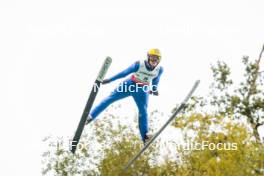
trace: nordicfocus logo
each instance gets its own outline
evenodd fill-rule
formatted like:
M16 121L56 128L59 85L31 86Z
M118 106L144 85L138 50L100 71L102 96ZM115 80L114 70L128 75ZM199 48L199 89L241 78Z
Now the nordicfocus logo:
M200 143L195 143L191 142L191 143L188 142L182 145L180 145L176 144L176 149L178 150L191 151L198 150L196 151L206 150L210 150L212 151L217 150L222 151L220 150L230 151L234 151L238 149L237 144L238 143L211 143L208 141L204 141ZM70 144L69 148L70 148L71 150L72 146L76 146L79 150L86 149L88 148L88 144L87 144L84 142L78 143L77 145L74 141L70 141L69 145Z
M156 92L157 90L157 86L155 85L147 85L133 84L129 84L128 86L127 82L124 82L120 84L116 89L117 92L138 92L143 91L147 93L151 90L153 91L151 92ZM99 89L99 85L98 84L94 84L93 89L94 93L95 92Z
M237 143L212 143L208 141L202 141L201 143L193 142L188 142L182 145L176 145L176 148L179 150L210 150L232 150L237 150Z

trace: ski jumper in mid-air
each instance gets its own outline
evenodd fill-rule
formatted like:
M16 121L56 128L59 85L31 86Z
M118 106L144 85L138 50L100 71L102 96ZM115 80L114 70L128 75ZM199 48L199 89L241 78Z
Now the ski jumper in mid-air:
M129 67L123 71L112 77L103 81L102 84L106 84L121 78L123 78L131 74L133 75L128 79L124 81L107 97L97 106L92 110L85 124L87 124L94 120L98 115L112 103L116 101L127 97L132 96L137 106L139 113L139 118L138 116L139 124L139 128L142 140L145 144L153 136L148 133L148 115L147 111L148 103L148 98L149 94L155 95L159 95L157 87L159 83L160 77L163 72L163 67L159 66L161 59L161 55L159 49L150 49L147 54L147 59L142 61L137 61Z

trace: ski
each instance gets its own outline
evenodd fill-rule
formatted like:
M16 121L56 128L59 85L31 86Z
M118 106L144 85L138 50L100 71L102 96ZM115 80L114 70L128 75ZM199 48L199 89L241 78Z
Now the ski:
M76 149L83 131L85 124L85 123L90 112L92 106L94 102L96 96L99 90L101 84L112 62L112 59L109 57L107 57L104 62L96 79L94 83L88 99L84 110L80 120L76 131L74 137L72 141L71 140L70 151L73 153L75 153Z
M143 153L153 142L160 134L170 123L176 116L180 111L186 107L187 102L194 92L198 86L200 82L200 80L197 80L190 91L186 97L180 105L176 110L170 117L165 124L161 127L159 131L155 133L155 135L151 138L149 142L145 144L143 148L127 163L123 169L126 171L132 165L134 161L138 159Z

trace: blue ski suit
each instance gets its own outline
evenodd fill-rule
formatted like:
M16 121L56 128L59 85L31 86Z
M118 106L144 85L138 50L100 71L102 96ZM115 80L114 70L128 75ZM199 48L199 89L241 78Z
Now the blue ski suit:
M145 136L148 131L148 112L147 114L148 100L149 93L150 92L146 91L146 87L149 89L149 86L141 86L133 80L134 79L130 78L121 83L115 90L98 105L92 110L90 115L92 119L94 119L105 109L112 103L118 100L125 98L129 96L132 96L137 106L139 113L138 119L139 123L139 128L142 140L144 141ZM139 60L123 71L114 76L107 80L110 82L114 81L118 79L123 78L132 73L133 73L137 72L140 66L140 62L139 63ZM157 77L153 78L151 83L152 85L152 91L157 91L157 87L160 79L160 77L163 71L164 70L161 66ZM148 65L145 60L146 69L147 67L148 69L147 64ZM128 91L128 87L130 87L129 89ZM139 86L135 85L138 84Z

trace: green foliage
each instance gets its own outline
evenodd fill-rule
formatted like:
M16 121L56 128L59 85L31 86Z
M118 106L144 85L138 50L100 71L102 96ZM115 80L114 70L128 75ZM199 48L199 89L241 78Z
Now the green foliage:
M127 172L124 172L123 168L128 161L144 146L138 135L136 127L137 124L135 120L129 126L121 123L118 119L121 118L110 114L109 114L101 120L94 123L94 127L89 130L90 136L86 132L82 137L81 145L78 145L77 151L75 155L68 151L67 147L62 143L67 143L67 141L60 139L53 139L49 137L45 140L49 145L49 151L43 154L43 170L42 174L46 175L50 174L58 176L93 175L132 175L130 174L143 175L150 172L148 170L155 170L152 163L156 161L159 149L155 142L149 149L149 150L142 155ZM136 128L133 129L132 126Z
M204 175L208 176L223 175L227 176L254 175L259 175L263 174L263 169L261 174L260 169L264 167L264 149L263 145L250 140L251 136L246 126L238 122L232 121L228 122L224 122L226 119L220 116L215 116L196 114L186 117L183 116L177 119L176 127L182 128L184 133L187 134L188 131L192 130L198 132L194 139L190 137L186 136L185 140L194 143L202 144L204 141L212 146L223 146L218 149L211 147L211 150L208 146L203 150L190 150L186 151L182 149L181 152L183 164L178 169L179 175ZM218 129L210 127L218 127L222 128L217 131L210 131L210 129ZM194 123L199 125L193 125Z
M263 145L257 143L251 140L251 134L246 126L238 121L227 121L228 117L197 114L193 114L187 116L183 115L177 118L176 124L174 122L175 127L181 129L184 137L184 144L190 144L201 143L205 141L216 145L220 143L227 145L227 150L222 150L205 148L202 150L196 150L191 148L181 147L176 147L171 149L167 148L166 150L170 150L169 155L163 156L164 162L159 162L160 153L162 153L160 146L154 143L144 155L138 159L132 167L126 172L123 171L123 167L128 161L133 156L141 149L142 143L139 138L129 126L122 124L114 126L109 119L103 122L96 122L94 130L98 137L92 139L91 143L86 143L86 150L79 148L75 156L61 147L63 145L53 145L53 155L49 151L49 157L43 157L50 160L46 164L45 173L43 170L43 175L52 173L57 176L90 175L97 175L110 176L114 175L127 176L133 175L137 176L142 175L161 176L159 175L168 176L179 175L181 176L198 175L212 176L217 175L221 176L236 175L259 175L264 174L262 170L264 161L263 156L264 150ZM179 154L179 160L173 159L169 156L175 153ZM97 145L95 141L99 141L100 147L97 146L96 150L89 150ZM92 138L85 135L83 141L88 141ZM235 144L236 150L230 150L230 148ZM195 132L195 135L190 135L190 131ZM112 116L114 122L118 118ZM137 124L129 124L133 126Z
M211 69L213 73L214 80L218 83L216 87L218 89L222 91L228 88L228 86L232 85L233 83L233 82L229 77L231 73L231 71L227 64L223 62L218 61L216 66L211 66Z
M263 47L258 60L250 61L249 57L245 55L242 59L242 63L244 64L244 74L242 75L243 79L239 84L234 84L234 82L231 78L231 70L227 64L223 62L218 61L216 65L212 65L211 68L213 75L214 80L210 87L210 94L205 97L194 97L192 102L187 110L190 111L199 109L202 110L206 109L210 109L210 113L214 112L216 114L230 117L231 118L236 118L241 120L246 119L249 123L252 129L254 136L257 141L260 141L260 136L259 136L257 128L264 123L264 94L263 77L259 76L259 72L260 66L261 56L264 50L264 45ZM204 107L209 106L206 108Z

